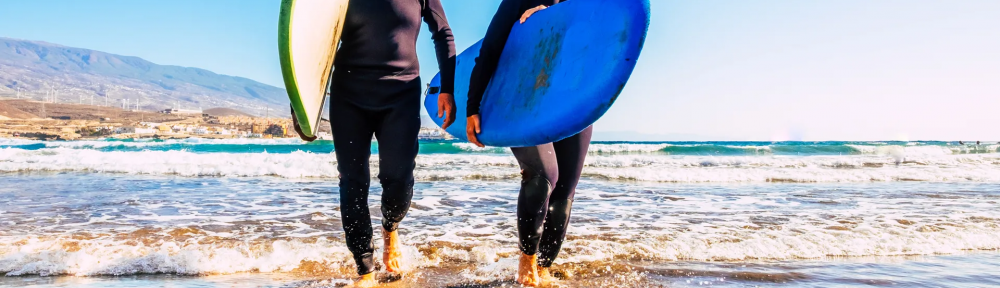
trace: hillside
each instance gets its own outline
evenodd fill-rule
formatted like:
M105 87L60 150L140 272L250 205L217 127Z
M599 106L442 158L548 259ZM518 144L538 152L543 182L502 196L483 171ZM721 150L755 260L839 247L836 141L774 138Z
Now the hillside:
M156 112L144 111L130 111L112 107L93 106L84 104L64 103L48 103L25 100L0 100L0 117L18 120L33 120L44 121L44 119L73 120L99 120L107 118L124 123L144 121L157 122L176 121L189 117L184 115L165 114Z
M251 115L242 111L234 109L228 108L213 108L209 109L206 109L202 112L213 116L251 116Z
M18 96L38 100L51 99L54 94L57 101L63 103L84 103L120 107L126 100L133 108L137 101L142 109L150 111L173 107L193 109L200 107L220 107L239 108L253 114L265 114L259 110L265 107L280 111L287 110L288 100L283 89L244 78L217 74L203 69L156 64L137 57L118 55L81 48L68 47L50 43L0 38L0 97L14 98Z
M9 101L0 101L0 120L15 119L29 119L38 118L38 116L20 109L15 105L11 105L7 103Z

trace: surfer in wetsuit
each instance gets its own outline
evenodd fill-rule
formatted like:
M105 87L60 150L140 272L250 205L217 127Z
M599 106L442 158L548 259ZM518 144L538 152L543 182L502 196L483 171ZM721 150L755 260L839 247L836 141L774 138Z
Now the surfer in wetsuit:
M422 88L416 49L416 43L422 20L428 24L436 49L436 54L441 75L440 111L437 117L445 117L445 126L450 125L454 118L453 90L455 63L454 38L443 9L440 0L354 0L349 3L330 88L331 92L329 118L331 123L339 173L340 211L348 248L352 253L361 277L355 284L362 287L377 285L375 278L373 234L368 203L370 180L369 162L372 136L378 139L379 167L378 177L383 189L381 202L383 242L383 262L387 272L399 271L402 259L397 228L409 209L413 193L415 160L418 150ZM295 129L302 136L300 128L296 125Z
M510 148L522 169L522 178L517 207L519 246L521 252L517 282L523 285L536 286L553 279L549 270L561 247L568 227L575 189L579 180L592 135L592 126L575 135L556 142L530 147ZM471 76L467 110L467 135L470 142L483 147L476 137L481 131L479 108L485 91L497 67L501 53L515 22L525 22L535 12L566 0L503 0L488 29Z

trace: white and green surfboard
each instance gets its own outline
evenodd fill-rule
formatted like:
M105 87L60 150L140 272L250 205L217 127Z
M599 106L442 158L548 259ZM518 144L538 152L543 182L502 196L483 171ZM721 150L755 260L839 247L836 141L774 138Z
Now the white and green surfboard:
M279 53L284 82L293 109L299 124L306 136L316 135L326 99L328 85L348 6L348 0L282 0L279 19Z

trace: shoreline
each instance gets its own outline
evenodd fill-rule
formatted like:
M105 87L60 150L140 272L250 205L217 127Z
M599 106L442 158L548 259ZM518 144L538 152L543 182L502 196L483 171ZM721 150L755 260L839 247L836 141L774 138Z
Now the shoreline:
M67 103L53 103L21 99L17 100L0 100L0 138L10 138L40 140L88 140L106 138L129 139L183 139L195 137L213 139L252 138L271 138L266 136L278 136L289 137L290 118L259 117L236 115L214 115L192 112L176 113L160 111L128 110L115 107Z
M138 110L128 110L112 107L65 103L52 103L29 100L9 100L0 100L0 138L7 138L50 141L94 140L111 138L116 139L184 139L193 138L216 139L265 139L298 138L293 130L290 118L256 117L245 114L214 114L189 112L181 113L154 112ZM452 137L440 129L421 126L418 138L422 140L446 140ZM324 121L325 125L320 126L319 134L323 140L332 140L328 122Z

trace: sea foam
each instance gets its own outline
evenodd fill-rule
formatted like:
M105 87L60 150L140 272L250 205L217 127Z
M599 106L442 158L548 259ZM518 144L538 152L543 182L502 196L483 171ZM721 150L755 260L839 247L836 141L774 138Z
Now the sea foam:
M911 155L901 159L888 155L815 156L681 156L659 155L589 155L583 172L585 176L606 179L637 181L696 183L809 182L856 182L921 181L942 182L965 181L979 182L1000 181L1000 154L961 154L925 153L918 156ZM201 153L182 151L103 151L62 147L33 150L14 148L0 148L0 172L67 171L160 175L233 177L336 178L338 174L335 154L297 151L289 153ZM511 179L519 177L519 170L516 160L511 155L472 154L422 154L417 157L416 177L422 181L473 179ZM373 171L377 171L379 160L376 152L370 160Z

